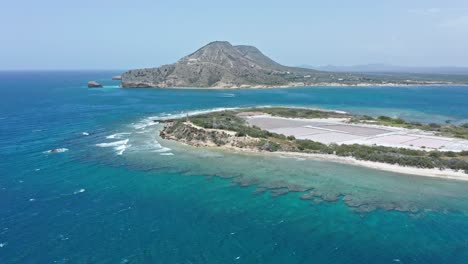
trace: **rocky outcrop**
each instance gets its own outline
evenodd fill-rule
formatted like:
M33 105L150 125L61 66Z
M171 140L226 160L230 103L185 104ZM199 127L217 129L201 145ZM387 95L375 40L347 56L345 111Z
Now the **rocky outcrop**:
M95 81L89 81L88 84L88 88L102 88L103 86L99 83Z

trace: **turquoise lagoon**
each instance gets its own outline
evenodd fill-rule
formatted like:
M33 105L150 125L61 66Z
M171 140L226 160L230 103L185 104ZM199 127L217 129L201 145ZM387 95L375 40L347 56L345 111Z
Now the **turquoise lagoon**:
M274 105L312 107L341 110L374 116L383 114L423 122L468 122L468 87L352 87L340 88L326 87L259 90L208 90L120 89L117 82L109 80L117 72L105 71L87 72L1 72L0 137L0 263L468 263L468 183L385 172L335 163L276 156L255 155L194 148L163 140L157 136L160 126L152 121L157 118L180 116L198 111L236 107ZM87 89L85 83L92 79L104 83L104 89ZM46 152L57 147L68 151L58 153Z

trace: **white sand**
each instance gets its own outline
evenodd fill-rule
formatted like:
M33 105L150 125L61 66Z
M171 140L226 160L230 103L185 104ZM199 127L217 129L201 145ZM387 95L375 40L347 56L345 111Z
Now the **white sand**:
M272 154L276 154L294 157L309 158L309 159L329 161L342 163L344 164L360 166L374 169L412 175L431 177L468 181L468 175L462 171L458 171L447 169L442 170L434 168L433 169L412 167L408 167L397 165L370 161L358 160L352 157L343 157L335 155L321 154L296 153L294 152L272 152Z

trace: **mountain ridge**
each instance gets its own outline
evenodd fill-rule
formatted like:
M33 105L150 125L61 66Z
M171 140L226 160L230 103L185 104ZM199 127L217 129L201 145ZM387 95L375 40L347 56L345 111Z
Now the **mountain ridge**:
M312 69L285 66L271 59L254 46L242 45L234 46L226 41L214 41L179 59L176 63L164 65L159 67L130 70L121 75L121 87L128 87L186 88L260 88L283 87L312 86L348 86L352 85L367 86L416 85L451 84L451 81L416 77L411 79L386 75L380 76L367 74L343 72L329 72Z
M468 67L458 66L404 66L388 64L378 63L372 64L364 64L347 66L335 65L312 66L310 65L301 65L300 67L322 71L343 72L349 72L372 73L405 73L428 74L443 74L464 75L468 75Z
M122 75L122 87L159 87L163 88L172 87L222 87L220 88L267 86L282 86L292 84L290 80L284 76L294 72L302 74L313 73L318 72L315 70L284 66L274 61L265 55L254 46L242 45L234 46L226 41L215 41L209 43L190 54L179 59L176 63L165 65L155 68L150 68L131 70Z

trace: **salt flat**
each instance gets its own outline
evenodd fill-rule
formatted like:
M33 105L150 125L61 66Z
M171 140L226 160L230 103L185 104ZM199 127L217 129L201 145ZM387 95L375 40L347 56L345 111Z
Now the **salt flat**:
M404 148L426 150L457 151L468 150L468 140L438 136L431 132L412 129L363 124L355 124L347 123L348 118L308 119L296 119L271 116L267 115L246 116L247 123L257 126L268 131L289 136L293 136L298 139L307 139L327 144L333 143L340 144L352 144L375 145Z

